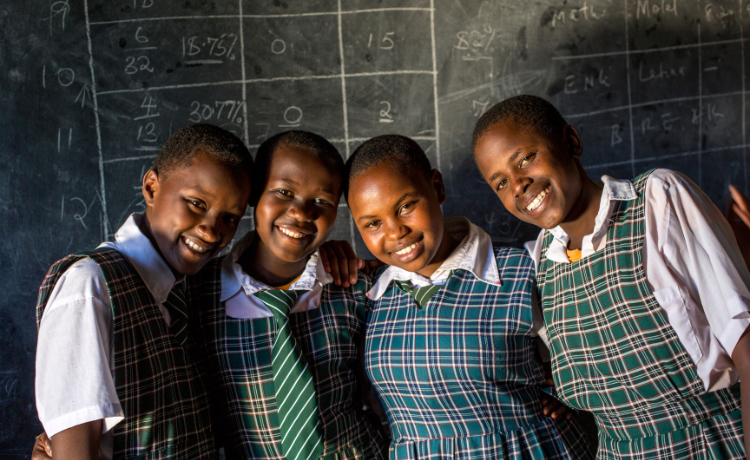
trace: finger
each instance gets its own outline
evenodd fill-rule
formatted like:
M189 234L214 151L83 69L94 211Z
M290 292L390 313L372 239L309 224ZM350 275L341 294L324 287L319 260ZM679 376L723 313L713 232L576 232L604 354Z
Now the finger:
M363 259L359 259L358 257L357 262L357 269L360 270L365 268L365 262Z
M334 249L338 264L341 282L342 287L346 288L350 286L349 277L350 277L348 259L344 250L341 245L337 245L332 249Z
M321 246L319 253L320 253L320 260L323 266L325 271L329 273L331 272L331 269L330 264L328 260L327 249L325 246Z
M339 267L338 260L333 253L329 258L330 274L333 279L334 284L337 286L341 286L341 277Z
M52 447L50 438L47 436L46 432L42 432L44 433L40 436L40 440L43 440L43 443L46 454L51 457L52 455Z
M349 268L349 278L352 285L356 284L358 276L358 264L359 260L350 245L345 248L345 252L347 256Z
M744 213L750 214L750 200L746 197L737 189L733 185L729 185L730 192L733 199Z
M554 420L555 419L561 417L566 416L566 412L568 412L568 408L563 405L562 405L555 411L554 411L552 416Z
M750 213L747 213L742 210L739 205L735 203L735 204L732 205L732 209L739 218L749 227L750 227Z

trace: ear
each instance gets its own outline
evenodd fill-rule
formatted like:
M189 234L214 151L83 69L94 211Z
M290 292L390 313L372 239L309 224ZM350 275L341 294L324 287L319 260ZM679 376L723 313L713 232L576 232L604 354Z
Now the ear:
M160 181L158 175L156 171L151 169L146 172L143 178L142 187L142 193L144 197L145 203L147 207L152 207L155 197L159 190L160 185Z
M437 169L433 169L431 179L432 185L437 195L439 204L443 205L446 200L446 196L445 189L441 173Z
M563 141L567 146L569 152L573 158L577 159L581 157L583 153L583 144L579 135L576 129L570 125L566 125L563 129Z

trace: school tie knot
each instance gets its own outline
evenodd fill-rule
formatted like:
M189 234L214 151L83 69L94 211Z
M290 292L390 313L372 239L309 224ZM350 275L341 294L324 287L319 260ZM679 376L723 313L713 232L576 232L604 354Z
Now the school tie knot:
M299 296L299 291L267 290L253 294L266 305L276 317L278 325L276 337L272 349L272 365L274 373L273 379L276 392L276 401L280 424L281 441L284 457L288 460L319 459L325 449L318 429L319 425L318 411L313 374L301 346L292 333L288 319L289 313Z
M427 303L443 286L439 285L431 285L420 287L414 287L410 281L394 280L394 284L398 289L414 298L414 299L417 304L418 308L422 309ZM454 270L449 273L448 278L449 278L454 274L455 270Z
M299 291L289 290L288 291L271 289L269 290L256 292L254 295L268 307L274 315L279 323L279 328L281 328L288 320L289 313L299 297Z
M168 311L170 315L170 322L169 331L177 340L180 345L184 347L188 337L187 307L184 286L184 282L178 282L173 287L163 305Z

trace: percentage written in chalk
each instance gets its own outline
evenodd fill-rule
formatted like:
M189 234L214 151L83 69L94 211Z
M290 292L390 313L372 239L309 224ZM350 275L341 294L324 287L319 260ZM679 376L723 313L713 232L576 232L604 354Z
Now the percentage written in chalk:
M191 111L189 120L194 123L206 122L213 120L219 122L228 122L237 124L241 123L243 119L240 115L240 110L244 108L245 102L237 100L228 100L224 101L214 101L213 105L202 103L194 100L191 104Z

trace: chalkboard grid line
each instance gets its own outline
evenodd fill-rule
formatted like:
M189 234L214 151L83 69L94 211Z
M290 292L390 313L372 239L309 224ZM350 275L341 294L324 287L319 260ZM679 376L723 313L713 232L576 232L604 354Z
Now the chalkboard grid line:
M341 0L337 0L337 20L340 68L340 73L342 97L342 103L344 130L345 146L345 159L348 159L350 155L348 117L347 97L346 90L345 57L343 44L342 9ZM353 219L349 219L349 225L350 239L352 248L356 253L356 240L354 230Z
M744 145L736 145L689 151L673 154L647 157L630 160L590 165L586 164L586 168L606 168L627 165L633 163L638 163L662 161L668 159L680 158L685 157L699 155L705 153L711 153L734 150L745 150L749 145L742 144Z
M244 35L244 28L242 18L242 12L243 14L242 6L243 0L238 0L240 18L239 19L239 28L240 36L239 36L241 56L242 56L241 65L241 73L243 82L242 86L242 90L244 131L245 143L249 142L248 112L247 93L246 78L245 56Z
M627 49L623 51L618 51L580 55L558 56L553 56L550 60L567 60L591 58L606 57L624 55L629 55L650 53L677 50L682 49L699 48L707 46L723 45L728 44L741 43L746 40L742 37L738 39L724 40L709 42L671 46L665 47L658 47L640 50L633 50Z
M703 109L703 102L702 79L703 70L702 59L702 49L699 45L698 50L698 76L699 112L701 119L698 124L698 169L698 183L702 185L702 150L703 144L702 137L703 125L702 121ZM700 46L702 42L701 37L701 25L699 21L697 24L697 31L698 43Z
M109 234L109 224L107 212L107 207L105 181L102 143L97 91L94 65L93 48L92 44L88 0L84 0L84 7L86 28L88 52L89 52L89 65L91 76L91 92L94 109L95 124L97 137L98 163L100 178L100 189L99 194L102 210L102 214L101 218L102 224L102 240L107 241Z
M436 153L437 169L442 171L441 164L440 137L439 107L438 102L438 80L436 58L436 47L434 9L434 0L430 0L430 13L431 35L432 57L433 89L435 128L435 143Z
M744 28L743 21L739 21L740 26L741 50L741 65L742 75L741 79L742 83L742 106L743 108L741 117L742 121L742 133L743 145L747 145L746 134L746 97L745 90L746 92L745 79L745 61ZM743 163L744 169L743 173L744 179L744 189L745 193L748 193L748 185L747 181L748 177L747 170L747 148L743 146ZM743 11L742 6L742 0L738 0L739 11Z
M644 107L653 105L669 103L690 101L695 100L715 98L734 96L743 96L747 93L744 90L725 93L721 93L705 95L692 96L688 96L643 102L599 110L590 112L569 114L564 115L565 118L579 118L606 113L618 111L627 109Z
M433 11L432 4L430 8L408 7L374 8L376 9L349 10L345 11L340 8L335 12L321 12L301 13L279 14L255 15L244 15L240 9L240 15L217 15L195 16L182 16L160 17L148 18L128 19L108 21L101 21L91 22L91 25L107 25L127 23L147 21L189 20L233 19L235 18L244 19L265 19L288 18L323 16L328 16L350 14L375 13L380 12L427 11Z
M631 169L631 175L635 177L635 146L634 141L635 141L633 125L633 116L632 97L630 71L629 39L628 20L628 15L625 13L625 40L626 52L625 56L626 64L627 89L628 101L629 124L630 130L630 139L631 155L630 159ZM628 12L628 7L627 0L624 0L625 11Z
M416 74L428 75L436 73L434 71L424 70L395 70L390 71L352 73L347 74L343 72L340 74L278 77L252 79L232 80L216 82L204 82L188 84L157 86L146 88L134 88L104 91L97 93L100 95L105 95L127 93L133 93L164 90L227 85L238 84L242 84L265 83L283 81L318 80L346 78L351 77L365 77Z

